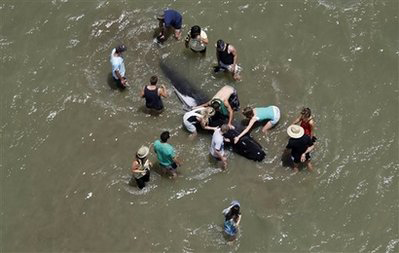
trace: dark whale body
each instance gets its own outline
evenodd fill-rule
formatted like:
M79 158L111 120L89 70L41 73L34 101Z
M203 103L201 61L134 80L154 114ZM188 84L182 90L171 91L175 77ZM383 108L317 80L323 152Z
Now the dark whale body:
M209 98L200 90L195 87L192 83L168 66L165 62L161 61L160 63L160 67L164 74L171 82L176 95L183 104L186 110L190 110L192 107L203 104L209 101ZM248 134L244 135L237 144L234 144L234 138L240 134L242 127L240 124L234 124L236 128L230 130L225 134L225 138L230 139L230 144L232 147L233 151L251 160L257 161L261 161L265 158L266 154L263 150L262 146L257 142ZM209 126L219 126L227 122L227 118L221 115L216 114L215 116L210 119Z

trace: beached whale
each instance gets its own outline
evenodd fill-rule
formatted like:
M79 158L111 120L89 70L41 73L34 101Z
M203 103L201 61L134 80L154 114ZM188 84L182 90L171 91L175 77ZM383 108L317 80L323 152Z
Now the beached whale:
M184 110L190 110L192 107L203 104L209 101L209 97L200 90L195 87L192 83L168 66L165 62L161 61L160 63L160 67L164 74L170 81L177 96L184 106ZM239 123L235 122L235 128L228 131L224 136L230 140L230 144L232 147L233 151L251 160L257 161L261 161L265 158L266 154L263 150L262 146L257 142L248 134L244 135L237 144L233 144L234 137L238 136L243 128ZM217 114L210 119L209 126L219 126L222 124L227 123L228 118L222 118Z

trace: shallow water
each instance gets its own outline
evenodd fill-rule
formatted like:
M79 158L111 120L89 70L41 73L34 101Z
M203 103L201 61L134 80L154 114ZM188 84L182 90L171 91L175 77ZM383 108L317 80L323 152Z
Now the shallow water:
M152 40L157 23L153 18L154 13L164 5L164 1L1 1L0 45L2 66L0 71L3 85L1 104L1 249L6 252L121 251L201 252L206 251L236 252L332 252L399 252L398 219L398 55L398 2L393 0L371 1L366 0L272 1L174 1L167 5L184 13L184 36L191 25L198 24L207 30L210 46L205 57L198 57L171 38L160 48ZM268 157L261 163L255 163L230 152L228 170L222 173L208 154L210 135L203 134L193 141L189 141L181 125L183 110L169 83L159 68L159 59L166 60L210 97L223 85L232 85L237 89L242 105L278 105L283 115L279 123L265 138L258 127L251 133L265 148ZM184 162L178 180L172 181L152 171L149 187L142 191L128 185L130 164L137 149L143 144L150 145L164 129L172 132L171 142ZM281 162L281 156L288 139L286 129L304 105L310 107L315 117L318 142L312 157L316 171L310 174L305 170L294 176ZM243 67L241 82L234 82L229 76L210 73L215 60L214 43L221 37L238 49L239 64ZM143 114L143 101L138 97L139 89L156 73L170 90L170 97L164 101L167 110L159 117ZM123 92L111 89L108 81L110 72L109 57L112 47L123 41L128 47L125 58L130 88ZM243 217L238 238L233 244L227 244L222 235L222 210L234 199L241 201Z

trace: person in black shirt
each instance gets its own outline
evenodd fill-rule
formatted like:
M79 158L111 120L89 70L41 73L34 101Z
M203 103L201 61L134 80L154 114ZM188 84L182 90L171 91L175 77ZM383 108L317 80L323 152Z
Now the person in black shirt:
M152 109L156 111L161 111L164 107L162 102L161 97L167 97L167 91L165 86L164 85L160 85L160 87L157 87L158 77L153 75L150 79L150 84L143 87L142 91L141 89L140 97L145 98L147 108Z
M239 70L240 68L237 63L237 58L238 58L236 50L231 44L226 43L222 40L221 39L217 41L216 46L216 53L218 64L219 65L215 68L215 72L217 72L221 69L227 70L232 73L234 81L235 80L240 80L241 78L239 75Z
M292 125L288 127L287 132L290 137L289 141L286 147L287 150L291 150L291 157L294 163L294 167L293 168L294 172L298 172L299 163L305 163L309 171L313 171L313 167L310 161L310 153L314 147L312 139L308 135L304 135L304 129L300 126L296 125Z

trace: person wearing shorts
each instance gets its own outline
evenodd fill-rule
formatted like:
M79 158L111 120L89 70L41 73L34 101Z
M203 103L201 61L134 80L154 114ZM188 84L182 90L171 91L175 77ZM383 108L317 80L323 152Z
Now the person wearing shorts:
M177 157L175 150L171 144L167 143L167 142L170 137L170 135L169 131L163 131L160 137L160 140L156 140L154 143L154 150L157 156L160 165L165 172L171 174L173 179L177 177L177 173L176 171L178 166L182 165L181 164Z
M263 121L267 121L265 125L263 126L262 131L263 133L267 134L267 131L271 128L275 126L278 122L280 118L280 111L278 107L276 106L269 106L267 107L259 107L255 108L249 107L244 108L243 113L244 116L250 120L248 125L238 136L234 138L234 143L237 143L241 137L248 133L249 131L255 123L256 122Z
M165 39L165 30L168 29L173 28L174 30L174 37L178 40L180 39L181 35L182 21L182 17L180 13L178 11L170 9L166 9L168 10L163 10L161 11L157 14L157 18L159 22L159 27L161 31L158 37L160 41L164 41Z
M223 134L224 134L230 129L228 125L224 123L221 127L216 129L213 134L210 149L210 154L219 161L221 161L222 165L221 167L224 171L227 167L227 156L225 155L224 148L224 139Z

